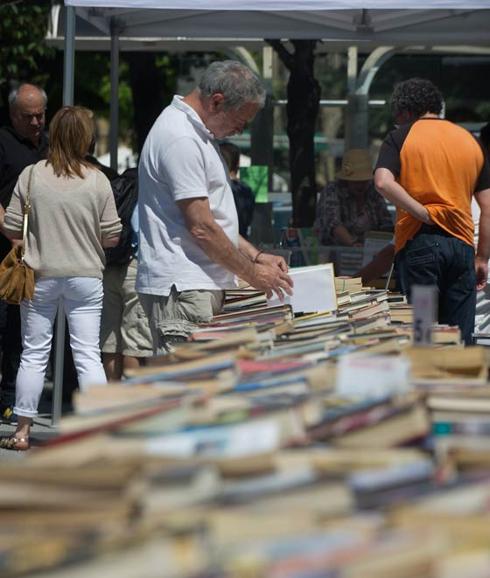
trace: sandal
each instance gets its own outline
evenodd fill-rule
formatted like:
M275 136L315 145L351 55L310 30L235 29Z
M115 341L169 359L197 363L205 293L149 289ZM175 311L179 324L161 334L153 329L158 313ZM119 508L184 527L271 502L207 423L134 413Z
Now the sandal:
M22 437L18 437L14 435L7 437L0 438L0 449L12 450L21 451L25 451L30 449L30 444L28 436Z

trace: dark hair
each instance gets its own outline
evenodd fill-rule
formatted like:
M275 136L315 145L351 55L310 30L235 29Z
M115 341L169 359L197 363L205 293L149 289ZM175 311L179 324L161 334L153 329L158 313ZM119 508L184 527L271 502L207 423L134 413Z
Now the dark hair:
M232 171L234 172L238 171L239 167L240 157L240 151L239 147L230 142L224 142L219 145L221 153L227 165L230 172Z
M487 122L487 124L483 126L480 130L480 140L486 150L486 151L490 153L490 122Z
M418 118L426 113L430 113L439 115L443 108L443 99L441 94L437 87L429 80L420 78L412 78L395 85L391 100L391 108L394 115L395 116L405 112Z

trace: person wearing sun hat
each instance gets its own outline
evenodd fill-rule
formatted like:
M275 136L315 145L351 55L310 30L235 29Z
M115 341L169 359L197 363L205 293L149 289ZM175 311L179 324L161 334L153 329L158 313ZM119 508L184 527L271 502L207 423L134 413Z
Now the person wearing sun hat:
M328 245L361 246L368 231L393 231L393 222L385 202L376 191L373 184L373 171L369 151L365 149L350 149L344 153L340 170L337 174L336 180L328 184L320 194L317 205L316 222L315 226L319 232L321 244Z

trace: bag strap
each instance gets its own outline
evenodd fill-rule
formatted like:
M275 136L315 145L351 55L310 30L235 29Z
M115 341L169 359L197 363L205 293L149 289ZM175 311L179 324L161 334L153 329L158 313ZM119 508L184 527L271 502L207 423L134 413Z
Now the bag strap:
M28 224L29 214L31 210L31 189L34 166L33 164L30 169L27 190L25 200L23 206L23 243L21 253L23 258L26 248L27 242Z

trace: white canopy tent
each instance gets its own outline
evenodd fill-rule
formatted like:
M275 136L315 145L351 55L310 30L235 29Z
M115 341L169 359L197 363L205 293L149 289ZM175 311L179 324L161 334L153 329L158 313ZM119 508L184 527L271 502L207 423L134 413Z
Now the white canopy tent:
M364 68L351 86L358 96L365 97L371 80L380 64L397 48L412 46L418 47L468 45L489 47L490 41L490 0L369 0L240 0L65 0L66 11L64 25L65 55L63 95L64 104L73 104L75 32L75 16L84 21L86 36L111 38L111 130L113 137L117 132L118 56L120 39L134 39L149 45L156 41L218 40L244 44L266 38L283 39L319 39L326 43L370 49L382 46L373 53L368 66ZM63 364L63 324L58 324L58 345L55 370L54 423L59 419L61 403L61 379ZM117 148L117 141L112 137L112 146Z
M436 46L470 45L489 48L490 41L490 0L466 0L462 10L460 0L252 0L154 0L64 0L67 7L65 25L65 48L74 46L75 8L78 22L77 38L86 37L93 43L101 39L111 38L114 97L117 93L117 75L118 49L122 44L126 49L131 44L154 49L156 43L162 48L179 44L216 46L217 42L244 46L267 38L280 39L319 39L327 46L355 47L360 50L370 51L378 47L384 47L372 55L358 76L355 69L349 86L353 102L352 112L361 111L353 125L363 125L355 139L363 141L363 133L366 129L367 99L370 84L379 66L397 50L415 47L420 50ZM73 92L73 57L66 59L65 80L66 102L71 101ZM111 132L113 138L117 125L117 98L112 98ZM117 144L112 137L112 149L116 154Z
M116 26L121 37L144 39L160 38L171 39L242 39L285 38L322 39L326 42L341 42L345 44L398 45L427 44L431 45L460 44L489 45L490 5L489 0L406 0L257 0L245 2L241 0L123 0L65 0L65 5L76 7L78 15L89 22L95 32L110 36L112 26Z
M216 43L245 46L268 39L319 39L324 46L355 47L355 61L349 82L352 103L350 116L357 115L350 127L360 127L352 139L364 147L367 127L367 98L370 85L380 65L397 50L411 48L426 50L434 46L445 47L460 45L490 48L490 0L466 0L462 10L460 0L252 0L144 0L65 0L66 9L65 30L65 51L67 55L65 73L65 102L71 102L73 95L73 64L75 9L78 23L77 38L89 38L91 43L111 38L113 95L111 112L111 149L114 153L114 167L117 147L114 136L117 132L117 67L119 47L137 46L149 49L180 45L217 47ZM370 51L375 50L357 75L357 50ZM59 37L59 26L55 26L55 36Z

